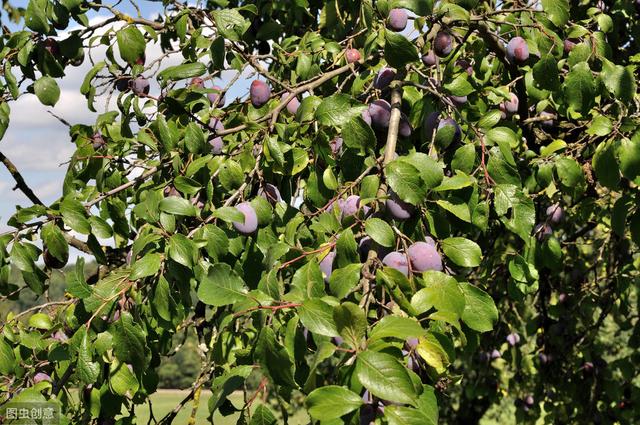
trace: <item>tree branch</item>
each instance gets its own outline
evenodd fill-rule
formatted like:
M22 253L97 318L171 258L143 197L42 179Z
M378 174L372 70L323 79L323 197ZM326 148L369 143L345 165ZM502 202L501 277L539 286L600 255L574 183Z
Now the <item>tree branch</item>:
M0 159L16 182L16 186L12 189L20 189L27 197L30 200L35 204L44 206L44 204L27 184L15 165L0 151Z

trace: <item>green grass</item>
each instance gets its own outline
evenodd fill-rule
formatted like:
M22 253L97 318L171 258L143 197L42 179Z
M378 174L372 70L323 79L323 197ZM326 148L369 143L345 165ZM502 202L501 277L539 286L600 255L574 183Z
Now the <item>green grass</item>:
M162 390L150 396L155 419L158 420L171 411L189 392L189 390ZM196 425L203 425L211 423L207 420L208 414L208 400L211 394L207 391L203 391L201 395L196 417ZM192 402L188 402L175 418L173 424L187 424L193 406ZM138 424L146 424L150 415L149 404L136 406L136 418ZM218 425L235 425L240 415L236 414L224 417L217 413L214 416L213 424ZM300 425L310 423L306 412L302 411L297 413L290 418L289 424L294 425ZM232 403L237 407L242 406L242 396L240 392L229 397Z

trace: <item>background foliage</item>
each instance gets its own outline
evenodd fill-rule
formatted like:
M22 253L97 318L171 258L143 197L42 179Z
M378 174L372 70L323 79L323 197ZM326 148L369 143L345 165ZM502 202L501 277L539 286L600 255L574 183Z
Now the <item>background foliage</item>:
M8 126L11 101L34 94L44 105L55 105L61 93L57 83L67 68L90 60L93 66L80 89L92 111L100 96L117 97L116 107L101 114L93 126L69 124L69 138L78 147L70 160L60 200L44 206L6 156L0 157L32 204L19 206L8 224L16 229L0 236L0 292L4 304L30 292L43 301L20 312L4 312L0 340L0 402L55 400L70 423L136 423L136 414L167 372L166 361L191 334L199 362L188 398L197 404L202 388L211 388L209 412L243 412L238 423L281 423L301 408L322 424L386 423L390 424L473 423L499 418L520 423L636 423L638 419L638 277L640 140L636 72L640 23L636 2L547 0L537 2L458 0L322 1L314 0L240 2L221 0L196 5L164 0L164 12L155 20L126 15L115 5L74 0L30 0L26 9L4 4L4 13L25 29L2 32L0 50L1 65L0 137ZM220 99L239 79L259 79L248 98ZM49 284L76 250L84 254L64 271L65 295L56 299ZM91 10L107 11L112 17L93 24L86 17ZM236 77L212 86L223 70L236 71ZM240 406L227 399L236 390L245 393ZM156 423L170 423L182 404ZM107 48L104 58L90 56L99 45ZM167 57L181 57L181 65L163 65ZM259 395L272 401L249 410ZM402 14L393 8L411 11L406 30ZM146 55L158 44L163 50L157 58ZM91 271L84 256L98 264Z

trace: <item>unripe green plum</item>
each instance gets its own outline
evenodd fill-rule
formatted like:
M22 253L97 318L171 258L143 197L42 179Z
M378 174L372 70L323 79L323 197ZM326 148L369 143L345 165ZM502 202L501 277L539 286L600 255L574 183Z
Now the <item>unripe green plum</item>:
M271 95L271 90L269 86L264 82L260 80L255 80L251 83L250 90L250 98L252 103L254 107L259 108L267 103Z
M529 52L527 43L525 39L521 37L517 36L510 40L506 47L506 54L509 61L517 64L521 64L527 61L529 57Z
M393 251L388 254L384 257L382 261L385 266L393 268L408 276L409 270L409 262L407 256L403 253L397 251Z
M433 41L433 49L436 55L440 57L444 57L448 56L451 52L453 47L453 42L451 34L445 31L439 31L436 35Z
M387 27L392 30L398 32L402 31L406 28L408 17L407 12L403 9L398 8L394 8L389 12L389 16L387 22Z
M243 202L237 205L236 204L236 209L240 211L244 216L244 223L240 222L233 222L233 227L240 233L244 235L249 235L253 233L257 230L258 222L256 213L254 209L249 202Z

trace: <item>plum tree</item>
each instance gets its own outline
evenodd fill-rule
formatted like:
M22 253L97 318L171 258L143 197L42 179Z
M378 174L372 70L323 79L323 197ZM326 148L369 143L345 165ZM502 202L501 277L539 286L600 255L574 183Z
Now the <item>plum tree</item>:
M527 43L525 39L519 36L515 36L508 43L506 47L506 54L508 59L512 62L517 64L521 64L527 61L529 57L529 51Z
M414 211L414 207L410 204L406 202L401 199L391 189L388 194L388 198L385 202L386 211L391 217L397 220L407 220L413 215Z
M345 51L345 56L347 63L354 63L360 61L361 57L361 55L358 49L350 48Z
M435 270L440 271L443 269L442 260L440 255L434 246L425 242L419 241L414 243L407 248L407 254L411 263L412 270L418 272L423 272L429 270Z
M451 52L453 47L453 43L451 34L445 31L439 31L436 35L432 43L432 48L436 55L440 57L444 57L448 56Z
M250 86L250 100L254 107L259 108L267 103L271 95L271 89L268 84L263 81L259 80L254 80Z
M409 262L406 254L396 251L392 251L383 258L382 262L385 266L393 268L408 276L409 272Z
M150 84L148 80L142 76L137 77L137 78L130 80L129 86L133 93L138 96L143 97L149 94L150 90Z
M234 228L240 233L244 235L250 235L254 233L257 229L258 225L258 219L255 211L252 205L248 202L240 202L235 208L244 215L244 222L236 221L232 222Z
M392 30L398 32L402 31L406 28L408 17L407 10L396 8L390 10L389 15L387 21L387 27Z
M421 59L424 65L428 67L431 67L437 64L437 57L434 51L433 50L429 50L426 54L422 55Z

